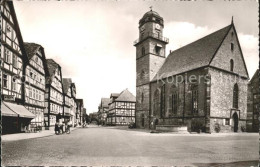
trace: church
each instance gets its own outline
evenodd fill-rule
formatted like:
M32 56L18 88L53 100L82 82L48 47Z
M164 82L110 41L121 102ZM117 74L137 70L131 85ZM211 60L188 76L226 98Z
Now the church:
M139 38L134 43L136 50L136 124L137 128L153 129L154 126L185 126L189 132L197 132L199 131L208 133L225 132L244 132L246 127L247 105L247 86L249 77L235 27L232 19L231 24L204 37L173 51L166 57L166 46L169 42L169 39L163 36L164 20L157 12L151 10L143 15L139 22Z

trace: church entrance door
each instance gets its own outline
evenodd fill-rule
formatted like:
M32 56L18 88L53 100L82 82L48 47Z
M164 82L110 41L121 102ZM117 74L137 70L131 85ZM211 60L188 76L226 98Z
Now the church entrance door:
M235 133L236 132L238 131L238 116L236 112L235 112L232 117L232 125Z

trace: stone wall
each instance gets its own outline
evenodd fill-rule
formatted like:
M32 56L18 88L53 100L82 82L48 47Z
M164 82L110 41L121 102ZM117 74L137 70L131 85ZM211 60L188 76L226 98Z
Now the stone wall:
M211 76L211 110L210 115L211 117L224 118L230 118L232 117L231 112L232 107L233 109L233 92L234 86L237 82L239 91L238 98L239 96L238 105L238 111L239 119L244 120L246 119L247 105L247 79L239 78L238 79L235 75L222 71L224 72L214 69L211 68L209 72Z

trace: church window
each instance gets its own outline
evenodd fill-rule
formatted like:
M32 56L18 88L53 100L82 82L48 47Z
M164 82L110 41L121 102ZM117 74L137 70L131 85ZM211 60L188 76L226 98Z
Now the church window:
M153 104L153 115L158 115L159 114L160 106L160 94L159 89L156 89L155 93L154 91Z
M233 37L234 36L234 32L231 32L231 37Z
M145 54L145 49L146 48L142 47L142 56L146 55Z
M177 91L175 91L172 96L172 102L173 100L172 104L173 106L172 105L173 113L176 114L177 114L177 100L178 96Z
M5 74L3 74L3 86L4 88L8 88L8 76Z
M144 93L142 91L141 99L141 103L143 103L144 99Z
M198 85L191 85L192 97L192 112L195 114L199 113L198 112Z
M238 94L239 92L237 82L234 86L233 91L233 108L239 109L238 108L238 97L239 99Z
M161 105L160 112L160 116L163 117L165 116L165 85L166 84L162 85L161 90Z
M234 49L234 45L235 44L231 43L231 51L235 50Z
M233 71L234 65L234 62L232 58L230 61L230 71L234 72Z
M176 86L174 85L173 84L170 90L171 94L169 97L169 108L170 108L169 112L175 114L177 114L177 107L178 95L178 91Z

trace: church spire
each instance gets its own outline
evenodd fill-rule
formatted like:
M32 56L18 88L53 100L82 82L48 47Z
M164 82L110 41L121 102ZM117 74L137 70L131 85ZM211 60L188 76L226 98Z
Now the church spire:
M232 17L231 24L233 24L233 15Z

